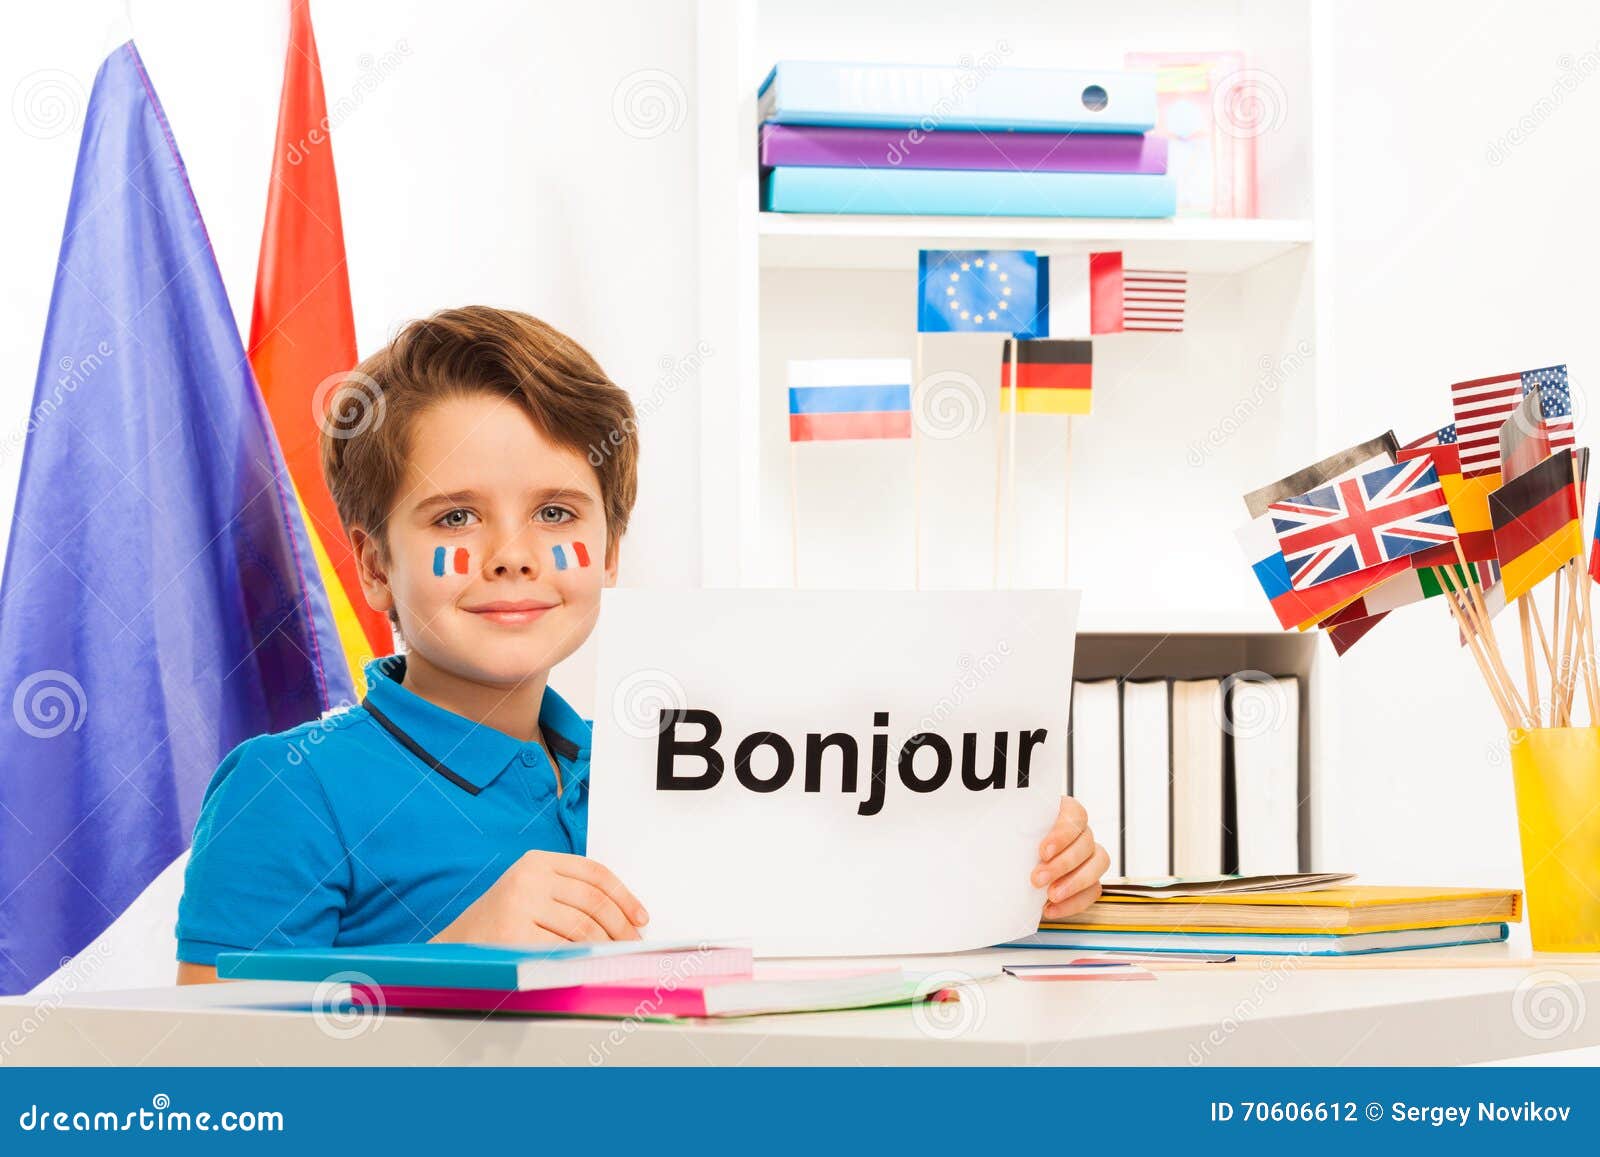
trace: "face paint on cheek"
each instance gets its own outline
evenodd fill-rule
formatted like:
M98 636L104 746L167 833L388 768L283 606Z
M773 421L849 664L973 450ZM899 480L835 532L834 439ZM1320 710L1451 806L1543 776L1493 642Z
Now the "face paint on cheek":
M574 566L582 568L590 566L590 557L586 547L582 542L574 542L570 544L553 546L552 550L557 570L563 571Z
M468 570L468 551L464 548L456 548L451 559L451 568L455 574L466 574ZM439 577L446 576L447 547L440 546L435 549L433 557L433 574Z

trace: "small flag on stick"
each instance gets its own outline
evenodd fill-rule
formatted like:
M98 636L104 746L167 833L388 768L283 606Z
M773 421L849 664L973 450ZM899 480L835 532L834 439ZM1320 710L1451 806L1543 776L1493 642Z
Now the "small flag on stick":
M1496 558L1487 496L1500 482L1498 474L1465 479L1462 475L1456 429L1452 423L1403 446L1397 454L1397 461L1407 461L1424 457L1432 462L1445 494L1458 535L1462 553L1469 563L1488 562ZM1458 563L1455 544L1446 545L1414 553L1410 558L1412 568L1426 569Z
M1090 414L1092 407L1092 342L1085 340L1023 340L1016 342L1017 381L1011 382L1012 339L1006 339L1002 350L1000 399L1002 412L1011 412L1014 385L1017 412L1021 414Z
M1251 518L1259 518L1266 514L1271 503L1310 491L1340 479L1396 461L1399 447L1392 430L1338 452L1310 466L1244 495L1245 504Z
M1187 274L1182 271L1138 270L1123 270L1124 303L1123 308L1123 328L1128 331L1181 332L1184 328L1187 291Z
M1007 250L948 251L922 250L919 254L919 285L918 332L943 333L961 332L1035 335L1037 326L1042 325L1039 260L1033 251Z
M1502 473L1500 437L1501 428L1528 394L1539 392L1541 423L1553 451L1572 447L1575 442L1566 365L1561 365L1457 383L1451 387L1463 475L1467 478Z
M849 440L907 439L911 438L911 365L907 358L878 359L825 359L789 362L790 442Z
M1491 493L1489 499L1506 601L1514 601L1573 559L1582 556L1581 501L1574 480L1574 453L1577 457L1579 478L1586 475L1587 451L1563 450L1544 459L1537 466Z
M1059 338L1081 338L1122 331L1124 327L1125 291L1122 253L1117 252L1039 256L1040 321L1027 336Z
M1446 500L1431 461L1415 460L1389 465L1270 505L1273 524L1295 589L1300 590L1452 541L1457 537Z

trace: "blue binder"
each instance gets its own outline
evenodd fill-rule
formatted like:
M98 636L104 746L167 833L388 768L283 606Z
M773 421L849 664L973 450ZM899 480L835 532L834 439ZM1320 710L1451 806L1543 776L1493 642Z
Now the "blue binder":
M950 67L781 60L772 70L759 90L760 118L778 123L918 128L1140 133L1156 125L1155 73L1027 68L999 68L984 72Z
M856 168L780 167L768 173L763 188L763 209L776 212L976 216L997 216L1161 218L1174 216L1176 206L1176 180L1167 175L952 170L900 170Z

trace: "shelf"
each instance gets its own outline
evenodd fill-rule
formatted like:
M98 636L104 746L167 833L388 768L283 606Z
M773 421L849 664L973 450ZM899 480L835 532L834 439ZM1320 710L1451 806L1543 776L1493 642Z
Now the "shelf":
M918 249L1007 248L1050 251L1120 249L1131 267L1178 268L1194 273L1238 273L1312 242L1312 223L1302 219L1219 219L1185 218L1162 220L871 216L765 213L759 214L760 262L763 268L887 270L915 269Z

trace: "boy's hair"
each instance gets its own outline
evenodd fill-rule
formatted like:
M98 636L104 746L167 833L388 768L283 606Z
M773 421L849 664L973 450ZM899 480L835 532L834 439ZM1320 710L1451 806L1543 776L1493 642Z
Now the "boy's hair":
M607 550L623 535L637 494L636 412L626 391L612 382L583 347L543 321L521 312L480 306L446 310L408 323L386 347L364 361L339 385L321 422L320 449L323 473L346 531L358 525L373 536L387 557L386 525L403 476L414 421L423 410L445 399L483 393L515 400L547 438L586 457L598 474L607 527Z

